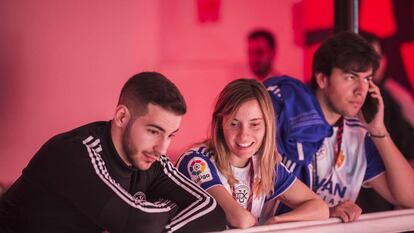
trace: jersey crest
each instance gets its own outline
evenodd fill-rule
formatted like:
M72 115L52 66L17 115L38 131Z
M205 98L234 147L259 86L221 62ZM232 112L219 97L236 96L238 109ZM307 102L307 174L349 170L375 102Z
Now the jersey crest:
M244 184L235 184L234 191L234 197L239 204L246 208L247 206L248 201L250 193L250 187Z
M336 166L338 169L341 168L344 163L346 157L342 150L338 153L338 156L336 160Z

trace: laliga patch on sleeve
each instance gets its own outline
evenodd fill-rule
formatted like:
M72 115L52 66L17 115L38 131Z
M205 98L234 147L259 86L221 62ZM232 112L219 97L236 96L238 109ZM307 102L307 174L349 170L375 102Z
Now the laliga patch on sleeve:
M205 182L210 181L213 179L211 172L205 160L199 157L193 157L189 162L187 166L188 171L192 180L199 185Z

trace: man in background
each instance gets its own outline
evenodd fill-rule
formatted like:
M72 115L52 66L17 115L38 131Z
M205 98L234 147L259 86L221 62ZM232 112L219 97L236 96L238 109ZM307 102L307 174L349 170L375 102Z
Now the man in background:
M257 80L263 81L272 76L276 76L279 74L273 69L273 65L276 53L277 47L277 42L275 38L271 32L264 29L250 31L248 38L248 46L247 50L248 56L248 61L250 70Z

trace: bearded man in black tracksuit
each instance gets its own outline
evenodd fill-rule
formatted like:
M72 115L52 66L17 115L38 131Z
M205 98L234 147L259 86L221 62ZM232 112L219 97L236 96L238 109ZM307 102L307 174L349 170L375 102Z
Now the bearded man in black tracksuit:
M32 159L21 175L4 196L0 203L0 232L97 232L108 231L112 233L121 232L194 232L223 230L225 226L224 213L211 196L176 170L165 154L171 140L178 130L182 117L186 111L185 101L176 86L161 74L153 72L145 72L136 75L129 79L123 88L112 120L108 122L95 122L56 136L45 143Z

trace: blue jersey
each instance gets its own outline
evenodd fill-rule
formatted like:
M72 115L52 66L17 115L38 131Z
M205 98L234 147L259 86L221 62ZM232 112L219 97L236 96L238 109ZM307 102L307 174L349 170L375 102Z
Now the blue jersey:
M285 76L266 80L265 84L271 97L277 116L277 142L279 151L287 168L306 184L310 187L315 187L316 191L325 201L330 206L335 206L339 201L350 200L355 201L363 183L373 179L380 175L385 169L381 159L373 143L367 135L366 130L362 124L357 118L345 117L341 148L341 161L335 165L335 152L337 128L330 126L326 121L319 104L311 90L298 80ZM277 212L286 212L287 208L281 207Z
M218 185L224 186L235 198L238 203L245 208L247 207L247 200L251 192L250 178L250 166L256 167L256 156L252 156L252 163L250 163L245 167L242 168L232 167L233 174L238 181L238 183L234 185L233 189L229 184L226 177L217 169L213 155L213 151L209 149L206 145L201 145L186 152L179 160L177 164L179 171L207 190L212 187ZM257 218L266 214L262 210L265 202L273 200L282 194L291 187L295 180L295 176L288 172L285 166L280 163L275 166L276 172L276 179L274 183L274 190L273 194L266 196L253 196L251 212Z

